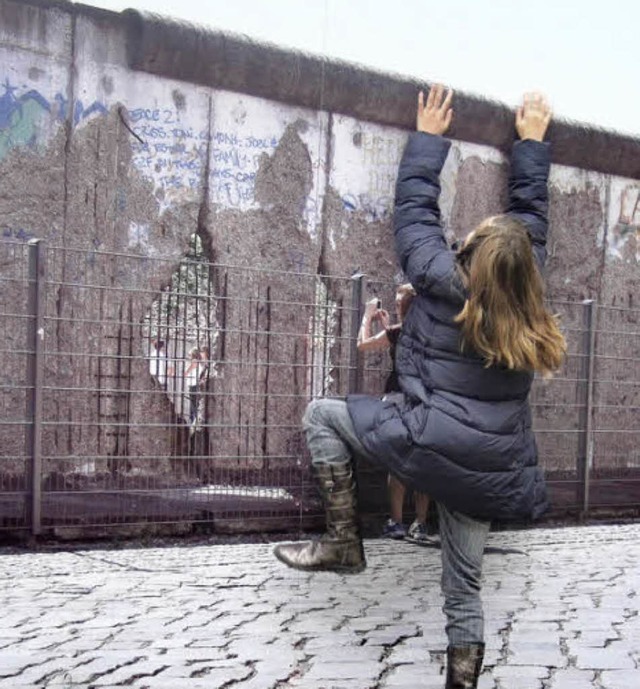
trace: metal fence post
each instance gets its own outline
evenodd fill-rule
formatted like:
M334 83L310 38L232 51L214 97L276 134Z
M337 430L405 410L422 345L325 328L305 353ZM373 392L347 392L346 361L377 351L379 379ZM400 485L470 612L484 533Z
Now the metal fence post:
M28 311L27 346L29 353L27 361L26 380L27 389L26 400L26 455L29 463L28 500L28 508L32 535L41 534L42 494L42 393L44 354L44 322L46 265L44 243L41 239L33 239L28 242Z
M584 300L583 322L584 326L583 339L583 350L584 354L581 369L581 377L584 382L584 390L582 411L580 421L581 434L578 452L577 471L579 483L579 497L581 504L583 517L587 515L590 507L590 482L593 460L594 445L593 432L593 403L596 319L597 305L596 300Z
M363 375L362 357L360 355L357 348L357 342L358 334L364 311L363 298L363 290L365 274L357 272L351 276L352 283L351 300L351 314L350 329L349 352L349 374L348 393L356 393L361 390Z

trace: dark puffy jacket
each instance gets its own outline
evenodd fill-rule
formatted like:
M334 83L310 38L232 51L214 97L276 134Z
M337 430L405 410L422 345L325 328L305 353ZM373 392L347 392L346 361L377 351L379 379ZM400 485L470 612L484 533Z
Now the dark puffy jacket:
M399 263L417 292L404 322L396 354L396 362L402 394L385 400L359 395L348 397L348 408L357 434L369 454L407 484L428 494L451 509L480 519L519 520L540 517L548 505L543 473L537 465L537 453L528 399L533 377L530 373L510 371L499 366L485 367L484 361L472 352L461 352L460 329L453 321L462 308L466 295L455 265L455 254L447 245L440 222L438 199L440 191L439 176L451 143L441 137L416 132L410 136L400 166L396 190L395 239ZM541 269L546 258L548 145L528 140L513 145L508 212L523 222L529 232L535 254Z

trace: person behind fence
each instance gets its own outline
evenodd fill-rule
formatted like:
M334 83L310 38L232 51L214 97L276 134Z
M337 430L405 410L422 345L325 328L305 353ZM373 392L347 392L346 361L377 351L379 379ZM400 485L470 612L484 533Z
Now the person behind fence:
M206 412L206 405L207 385L210 375L210 355L208 346L202 346L199 350L200 358L199 375L198 382L199 398L196 410L196 431L201 429L201 423ZM201 399L205 404L200 403Z
M168 363L168 356L164 340L158 339L154 339L151 343L151 347L149 361L149 371L151 376L155 378L162 387L166 388L168 375L172 375L172 369Z
M374 297L366 303L357 343L358 350L362 352L388 350L391 358L392 369L385 383L384 391L386 398L400 391L395 361L395 352L403 320L415 295L415 291L410 283L406 283L397 287L395 300L397 321L396 325L391 325L388 312L382 308L378 299ZM382 535L387 538L399 540L405 539L419 545L427 545L433 543L427 533L427 516L429 504L428 495L415 491L414 496L416 515L408 530L403 523L403 507L406 488L393 474L388 473L388 485L390 509L390 516L384 526ZM373 333L373 326L377 322L382 328L377 332Z
M515 126L520 138L512 149L507 213L487 218L471 231L454 251L447 244L439 218L439 177L451 143L443 137L452 119L452 93L434 85L426 98L418 98L417 131L410 135L401 160L396 189L394 221L395 245L401 267L417 293L403 324L395 357L402 396L389 401L366 396L311 401L302 419L314 471L326 504L327 533L318 541L277 545L274 555L294 569L358 573L367 566L357 521L356 490L352 458L359 454L379 463L410 487L428 492L438 505L442 568L442 588L448 641L446 688L476 688L484 654L483 610L480 597L483 552L491 521L538 518L549 507L544 477L538 462L528 399L535 372L549 377L560 367L566 347L556 319L545 307L542 271L546 257L549 145L543 142L552 112L542 96L528 93L516 113Z
M199 350L200 354L201 368L199 379L200 387L204 388L209 377L210 357L210 351L208 346L201 346Z
M185 370L184 376L185 386L188 393L189 407L189 423L193 431L197 425L200 379L202 370L201 357L201 353L198 347L194 347L189 352L189 364Z

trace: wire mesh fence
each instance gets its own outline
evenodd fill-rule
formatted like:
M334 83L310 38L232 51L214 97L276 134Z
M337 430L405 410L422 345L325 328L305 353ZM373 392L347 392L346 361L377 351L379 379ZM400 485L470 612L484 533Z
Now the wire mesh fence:
M300 418L310 398L361 392L380 394L391 365L387 353L359 355L355 346L364 300L375 294L385 304L393 304L395 286L361 276L343 277L277 271L210 263L200 239L194 235L185 255L165 258L8 242L0 243L3 291L0 300L0 322L4 333L0 431L0 528L43 532L62 527L117 527L127 524L206 524L217 530L307 529L319 524L322 517L300 428ZM640 400L639 311L598 307L593 303L556 302L569 343L569 354L561 372L549 381L536 381L532 403L541 460L547 470L556 509L640 507L640 460L635 419ZM363 510L372 515L386 511L385 476L362 463Z

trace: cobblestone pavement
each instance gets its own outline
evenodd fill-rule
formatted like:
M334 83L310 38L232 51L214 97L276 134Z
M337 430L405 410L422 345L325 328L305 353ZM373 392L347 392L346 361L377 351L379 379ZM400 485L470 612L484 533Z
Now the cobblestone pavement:
M156 689L441 689L444 685L444 621L441 611L439 550L403 543L368 540L366 547L369 566L361 575L304 574L285 568L271 556L271 545L195 545L142 549L18 553L1 550L0 688L29 687L129 687ZM638 689L640 685L640 524L492 533L485 561L486 658L480 689Z

